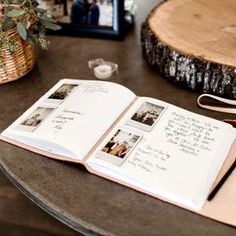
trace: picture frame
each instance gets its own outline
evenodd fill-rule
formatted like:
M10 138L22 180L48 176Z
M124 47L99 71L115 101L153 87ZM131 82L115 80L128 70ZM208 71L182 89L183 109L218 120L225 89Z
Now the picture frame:
M95 0L97 1L85 0L86 7L91 2L95 2L97 8L99 12L98 22L95 23L88 20L91 15L91 10L88 11L88 14L85 10L85 16L83 16L83 20L76 20L76 16L75 12L77 12L80 2L84 2L81 0L39 0L39 7L45 9L50 9L52 16L56 23L62 27L60 30L55 31L49 30L48 34L58 35L79 36L116 39L120 40L124 38L125 32L125 19L124 0ZM76 6L76 2L78 3Z

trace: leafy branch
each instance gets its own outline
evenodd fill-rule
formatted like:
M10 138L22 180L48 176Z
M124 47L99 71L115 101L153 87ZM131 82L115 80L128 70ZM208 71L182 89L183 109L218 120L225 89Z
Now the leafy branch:
M0 0L0 58L2 55L2 49L4 44L7 44L10 53L14 53L17 47L17 42L14 42L11 36L6 33L10 30L15 28L19 34L22 39L27 41L32 44L39 44L43 49L47 49L49 43L46 39L45 34L47 29L57 30L61 28L55 22L50 16L50 12L44 9L40 8L36 0Z

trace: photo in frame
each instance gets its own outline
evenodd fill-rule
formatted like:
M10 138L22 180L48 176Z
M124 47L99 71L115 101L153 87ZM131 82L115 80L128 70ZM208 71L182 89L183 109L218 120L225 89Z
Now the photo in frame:
M62 35L94 37L99 38L103 38L122 39L125 33L124 4L124 0L38 0L39 4L39 8L50 10L53 20L62 27L61 30L55 31L49 31L49 34L53 34Z

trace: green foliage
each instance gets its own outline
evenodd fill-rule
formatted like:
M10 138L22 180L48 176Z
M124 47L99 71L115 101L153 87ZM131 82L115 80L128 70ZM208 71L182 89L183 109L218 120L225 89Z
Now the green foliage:
M10 53L14 53L17 48L17 43L7 34L5 32L14 28L16 28L19 34L22 39L27 41L32 44L39 44L43 49L47 49L49 42L46 40L45 35L46 29L58 30L60 28L53 20L50 16L50 14L46 9L39 8L37 0L0 0L0 61L3 56L2 48L4 44L8 44L8 49Z
M22 23L18 22L17 23L17 30L20 36L25 40L27 39L27 31L25 27Z

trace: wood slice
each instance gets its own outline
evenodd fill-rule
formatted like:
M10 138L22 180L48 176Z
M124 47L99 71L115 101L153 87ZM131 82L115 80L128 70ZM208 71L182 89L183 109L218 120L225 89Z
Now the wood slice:
M198 91L206 93L211 93L230 98L236 99L236 0L168 0L163 2L153 9L142 26L142 34L141 36L143 51L150 65L154 67L172 81Z

